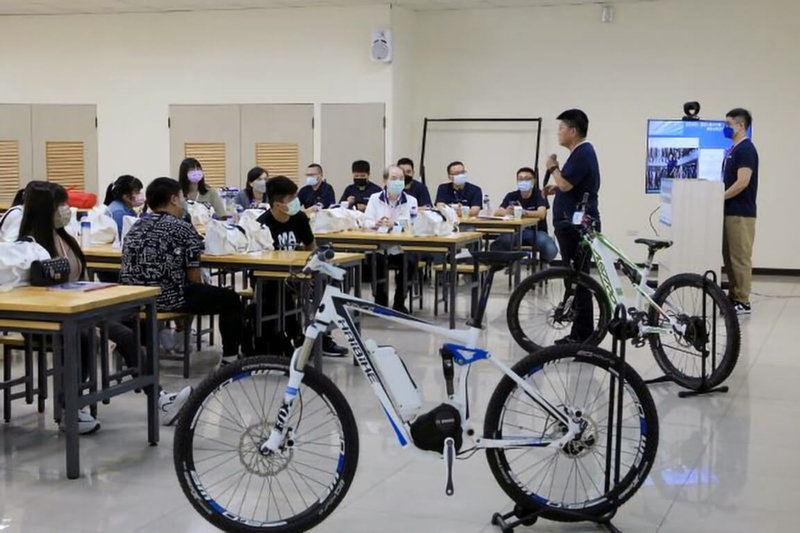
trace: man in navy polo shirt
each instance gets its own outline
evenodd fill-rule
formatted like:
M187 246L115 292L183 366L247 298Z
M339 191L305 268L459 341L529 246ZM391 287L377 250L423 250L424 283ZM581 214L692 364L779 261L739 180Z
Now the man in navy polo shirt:
M734 143L725 158L723 172L725 191L723 238L723 258L729 282L729 298L733 301L737 314L751 314L750 297L752 270L752 251L755 233L759 158L754 144L746 135L752 123L751 113L744 109L738 108L730 111L726 116L725 136L732 139Z
M429 192L425 184L418 180L414 179L414 163L412 159L404 157L397 160L397 166L404 171L405 187L404 192L409 195L413 196L418 202L418 206L431 206L432 204Z
M299 189L297 196L303 207L308 212L317 210L318 208L325 209L336 203L334 188L324 179L323 170L320 164L312 163L307 168L305 172L306 185Z
M555 194L553 205L553 215L554 233L558 240L562 258L567 265L575 269L588 273L590 265L589 258L581 248L581 238L579 230L572 223L572 217L582 200L584 194L589 193L585 212L595 220L596 228L600 228L600 218L598 208L598 194L600 186L600 178L599 165L594 148L586 139L589 123L587 115L579 109L571 109L559 114L558 140L560 145L571 151L563 167L559 169L559 164L555 153L548 158L546 166L555 182L545 186L543 193L547 195ZM580 343L590 336L594 328L591 292L579 285L575 290L574 306L575 316L570 334L564 338L557 340L555 344Z
M499 209L494 214L498 216L512 216L515 205L523 208L523 217L538 220L536 228L528 227L523 230L522 239L522 244L526 246L534 246L543 260L549 262L556 256L558 251L554 241L548 234L546 214L550 206L548 201L543 196L538 186L538 177L536 171L528 167L522 167L517 172L517 190L508 193L504 198ZM491 244L491 251L509 251L513 249L516 243L514 234L503 234Z
M370 172L370 163L361 159L353 162L351 167L353 180L353 184L348 186L341 197L340 202L348 202L348 208L355 208L362 212L364 212L371 196L382 191L381 187L369 180Z
M458 204L470 207L470 216L476 216L479 212L482 206L482 192L481 188L468 182L468 175L463 163L459 161L453 161L447 167L449 183L442 183L438 188L436 196L436 204Z

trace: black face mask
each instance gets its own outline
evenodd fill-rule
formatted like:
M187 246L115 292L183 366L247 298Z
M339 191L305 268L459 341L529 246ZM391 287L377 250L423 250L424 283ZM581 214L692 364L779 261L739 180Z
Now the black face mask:
M353 182L357 187L362 188L366 187L367 185L368 180L366 179L353 179Z
M407 185L411 184L413 180L413 176L404 176L405 185Z

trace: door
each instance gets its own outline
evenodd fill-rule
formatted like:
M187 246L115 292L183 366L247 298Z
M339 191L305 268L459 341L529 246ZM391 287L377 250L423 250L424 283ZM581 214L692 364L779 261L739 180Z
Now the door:
M98 154L96 105L62 105L36 104L31 106L32 172L34 178L58 183L65 187L93 192L98 191Z
M218 188L227 186L238 187L240 180L240 110L238 105L169 105L170 145L170 175L177 180L180 164L184 158L191 157L197 159L203 167L206 183L211 186Z
M0 205L6 206L10 203L17 190L25 186L32 178L31 114L31 105L0 105Z
M254 166L259 166L267 170L270 176L285 175L296 181L301 187L304 167L313 162L313 104L249 104L241 106L241 176L238 185L243 188L247 172Z
M361 159L369 161L371 168L371 180L382 186L382 174L385 163L385 105L381 103L366 103L364 104L321 104L321 161L327 181L333 185L338 199L345 187L351 183L351 165L353 161Z

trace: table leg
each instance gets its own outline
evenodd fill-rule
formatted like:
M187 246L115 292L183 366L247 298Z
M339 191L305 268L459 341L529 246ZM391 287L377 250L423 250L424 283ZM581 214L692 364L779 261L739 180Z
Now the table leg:
M480 276L478 261L473 259L473 285L471 291L471 302L470 317L474 319L478 306L480 290L482 289L482 284Z
M147 319L146 330L147 339L145 375L152 378L152 383L144 387L147 399L148 441L151 446L157 445L159 438L159 424L158 407L159 385L159 367L157 351L158 342L157 311L155 302L151 302L146 305L146 315Z
M263 288L263 282L261 277L257 277L253 279L255 284L254 291L254 303L256 307L256 328L255 326L256 337L262 337L262 305L261 307Z
M450 246L450 270L448 274L449 278L450 290L449 328L451 329L455 329L456 297L456 294L458 282L457 269L457 261L456 257L457 251L457 245L454 244Z
M78 412L78 400L80 384L78 382L78 362L81 356L79 329L78 322L68 321L63 323L64 349L64 370L62 374L64 405L63 421L66 435L66 456L67 478L72 479L78 479L80 470L79 453Z

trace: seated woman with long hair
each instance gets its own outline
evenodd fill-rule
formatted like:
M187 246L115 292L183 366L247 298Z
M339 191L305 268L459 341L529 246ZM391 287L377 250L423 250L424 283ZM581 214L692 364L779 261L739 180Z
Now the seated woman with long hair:
M67 191L60 185L48 182L34 181L29 184L25 193L23 216L19 234L20 239L31 238L45 249L52 258L62 257L68 260L70 267L69 281L88 280L88 275L85 258L78 243L65 229L70 219L71 213L67 201ZM137 343L133 331L128 327L115 321L107 321L108 333L109 337L116 345L127 366L132 369L138 365ZM171 394L161 391L159 402L162 414L162 422L173 422L192 390L188 387L179 393ZM81 337L81 368L84 379L88 378L90 366L94 361L93 354L89 353L89 337L93 331L83 331ZM100 428L99 422L86 411L78 411L79 431L82 435L91 433Z

